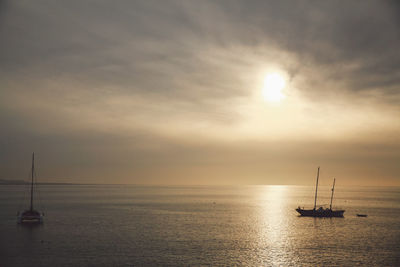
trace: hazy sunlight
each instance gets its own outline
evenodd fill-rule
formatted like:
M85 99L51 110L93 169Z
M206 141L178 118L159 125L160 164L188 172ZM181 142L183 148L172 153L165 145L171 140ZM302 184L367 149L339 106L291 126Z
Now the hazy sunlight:
M269 73L271 74L267 74L264 80L264 84L262 90L263 97L265 101L272 102L279 102L285 98L285 96L282 91L285 88L286 84L285 78L281 75L277 73Z

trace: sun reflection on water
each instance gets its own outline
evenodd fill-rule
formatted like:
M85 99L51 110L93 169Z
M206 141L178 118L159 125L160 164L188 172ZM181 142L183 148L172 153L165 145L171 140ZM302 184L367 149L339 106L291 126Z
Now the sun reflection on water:
M285 265L289 260L291 247L289 234L290 234L288 215L287 207L288 209L287 201L288 187L284 186L266 186L260 196L262 205L262 215L263 223L259 224L261 225L260 233L262 236L263 247L267 250L264 256L267 264L271 264L275 266Z

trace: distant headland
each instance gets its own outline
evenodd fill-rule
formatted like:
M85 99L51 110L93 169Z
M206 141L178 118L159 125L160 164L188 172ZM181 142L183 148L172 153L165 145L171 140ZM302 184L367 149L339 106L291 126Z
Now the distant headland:
M30 184L30 182L22 180L6 179L0 179L0 185L25 185ZM36 184L43 185L81 185L83 184L71 183L66 183L48 182L40 182Z

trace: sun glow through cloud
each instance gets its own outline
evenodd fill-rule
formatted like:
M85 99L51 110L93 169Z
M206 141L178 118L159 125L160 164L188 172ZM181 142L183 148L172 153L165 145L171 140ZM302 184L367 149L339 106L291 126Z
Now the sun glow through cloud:
M381 185L383 178L386 184L400 185L400 113L399 66L392 62L400 62L397 5L389 1L358 1L345 8L352 12L343 12L343 5L334 1L302 9L303 4L284 1L182 1L119 1L117 5L104 0L86 6L79 1L47 5L44 0L45 10L34 1L20 1L14 4L0 4L1 35L0 66L0 140L8 140L2 146L0 179L27 176L19 166L36 150L48 167L42 174L50 182L185 184L276 183L310 184L309 172L319 163L349 184ZM364 28L353 41L354 30ZM293 8L303 11L293 13Z
M270 73L265 76L263 87L262 90L262 94L265 101L269 102L273 102L277 103L282 101L286 96L284 95L282 91L285 87L286 85L286 81L284 77L281 74L277 73Z

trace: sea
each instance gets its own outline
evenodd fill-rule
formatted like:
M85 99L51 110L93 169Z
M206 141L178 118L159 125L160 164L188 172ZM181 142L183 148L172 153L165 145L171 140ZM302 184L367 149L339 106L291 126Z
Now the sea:
M400 187L336 187L332 206L345 209L344 218L319 218L299 217L295 210L298 206L310 207L314 206L314 186L148 186L126 185L38 185L35 189L34 207L45 213L44 224L36 226L17 225L17 212L29 206L29 187L22 185L0 185L0 267L15 266L124 266L400 266ZM318 193L317 205L329 205L331 192L329 187L320 186ZM367 214L369 217L357 217L357 214Z

